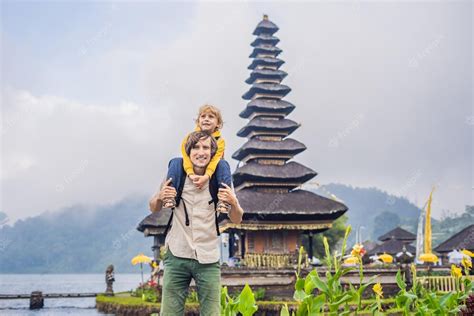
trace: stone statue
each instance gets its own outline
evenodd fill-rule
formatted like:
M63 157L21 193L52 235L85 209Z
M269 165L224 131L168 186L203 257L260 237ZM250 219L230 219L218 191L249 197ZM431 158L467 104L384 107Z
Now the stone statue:
M105 293L105 294L109 296L113 296L114 294L112 285L115 280L114 275L114 267L113 265L109 265L106 270L105 279L107 287Z
M35 291L31 293L30 300L30 309L40 309L44 307L44 300L43 295L41 291Z

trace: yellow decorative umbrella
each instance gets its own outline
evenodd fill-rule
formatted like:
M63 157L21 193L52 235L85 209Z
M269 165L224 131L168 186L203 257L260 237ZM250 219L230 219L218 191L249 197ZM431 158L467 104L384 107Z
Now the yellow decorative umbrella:
M359 263L359 259L357 257L353 256L350 256L344 260L344 264L349 265L354 265Z
M392 263L393 261L393 257L389 254L383 253L385 254L383 254L379 256L378 255L378 259L382 260L382 262L387 263Z
M149 257L144 255L145 254L141 253L133 258L132 257L131 263L134 265L140 264L141 274L142 284L144 283L143 276L143 263L148 263L152 262L152 258Z
M419 260L424 262L437 263L439 260L437 256L432 253L425 253L420 255Z

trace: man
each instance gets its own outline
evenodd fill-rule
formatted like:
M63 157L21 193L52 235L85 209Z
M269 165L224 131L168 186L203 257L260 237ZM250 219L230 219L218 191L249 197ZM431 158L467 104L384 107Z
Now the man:
M209 183L212 179L201 188L197 188L190 179L186 176L181 195L181 200L173 211L172 225L166 237L165 246L167 250L164 257L164 273L161 312L160 316L169 316L184 315L184 305L191 279L195 279L200 307L200 315L207 316L220 316L220 252L219 241L215 225L215 205L209 201L215 200L209 189ZM206 168L217 149L216 141L208 134L201 132L195 132L190 134L185 147L196 175L204 175ZM228 203L231 207L228 216L233 223L241 223L243 212L233 190L226 185L224 189L220 187L217 195L218 199ZM161 210L163 199L175 198L177 194L176 189L168 185L172 179L168 179L159 191L150 199L150 208L152 212Z

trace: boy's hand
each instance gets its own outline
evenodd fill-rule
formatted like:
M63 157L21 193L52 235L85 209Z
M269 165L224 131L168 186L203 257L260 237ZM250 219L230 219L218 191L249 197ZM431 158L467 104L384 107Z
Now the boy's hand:
M193 180L194 185L199 189L202 189L205 183L209 180L209 176L207 175L199 176L195 175L195 178Z
M194 184L195 178L196 180L198 176L194 174L191 174L187 176L193 181Z

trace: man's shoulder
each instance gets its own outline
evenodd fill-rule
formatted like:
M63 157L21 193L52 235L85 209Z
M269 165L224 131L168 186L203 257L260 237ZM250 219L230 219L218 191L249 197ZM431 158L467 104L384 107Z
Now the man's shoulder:
M175 158L171 158L169 161L168 165L169 165L174 162L176 163L177 161L178 163L181 162L182 164L183 160L183 157L173 157Z

